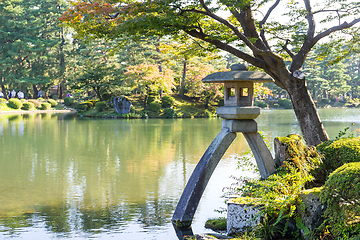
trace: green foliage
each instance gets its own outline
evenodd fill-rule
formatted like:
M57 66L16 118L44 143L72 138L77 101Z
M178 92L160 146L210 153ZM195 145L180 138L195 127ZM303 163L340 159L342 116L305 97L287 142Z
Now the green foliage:
M355 162L351 163L348 163L338 168L333 172L331 173L320 194L320 198L323 203L327 205L327 208L325 212L325 216L327 220L322 227L326 229L326 226L333 236L333 239L354 239L360 236L360 166L360 162Z
M58 95L55 94L50 97L54 100L57 100L58 99Z
M10 107L14 109L20 109L22 107L22 103L19 99L13 98L12 97L9 101L9 107Z
M293 107L292 102L291 104L291 100L284 98L280 98L279 100L278 98L278 103L280 107L287 109L292 109Z
M76 105L75 108L75 109L83 111L85 111L94 106L93 105L91 102L85 101L86 102L82 102Z
M35 107L34 103L33 103L29 101L24 103L23 102L22 109L25 110L29 110L34 108Z
M100 101L95 103L95 108L97 112L100 112L104 110L107 106L106 102L104 101Z
M345 107L352 107L357 108L355 107L360 107L360 99L356 98L352 99L350 99L345 105Z
M0 98L0 103L7 103L8 101L6 99L2 98Z
M0 102L0 109L3 109L7 107L6 103L2 102Z
M37 107L41 106L41 102L37 101L39 100L32 99L30 99L27 101L33 103L35 107Z
M149 110L154 112L158 112L161 108L161 103L157 102L151 102L149 105Z
M47 102L51 104L51 107L56 107L58 104L58 102L52 99L48 99L48 101Z
M51 108L51 104L47 102L43 102L42 104L41 102L41 109L44 110L50 110Z
M215 231L226 231L227 229L227 219L223 217L219 217L221 218L216 218L208 219L205 224L205 228L209 228Z
M295 134L291 134L286 137L277 137L276 139L286 146L286 151L287 157L284 161L293 163L296 168L305 176L312 175L316 175L315 169L316 171L322 163L321 156L318 152L315 147L307 147L305 143L303 138L299 135Z
M65 97L64 100L64 104L67 106L69 106L75 103L75 99L71 97Z
M323 162L320 166L319 171L325 175L325 177L327 176L336 169L346 163L355 162L360 162L360 136L355 138L340 138L336 140L332 140L324 142L320 144L316 147L318 151L320 151L323 156ZM322 179L323 181L326 179Z
M163 113L163 117L168 118L173 118L175 115L175 110L171 108L165 108Z
M167 95L163 96L161 100L162 106L164 108L168 108L173 106L175 102L175 98Z
M258 100L254 102L254 106L259 106L257 107L265 108L269 107L269 104L266 102L262 100Z
M256 231L260 238L260 236L267 239L276 239L287 236L295 237L300 235L299 229L304 228L301 220L296 211L300 193L305 187L306 183L313 179L309 176L303 176L292 163L288 162L279 168L277 172L265 180L257 180L252 179L244 181L242 186L238 190L243 196L235 200L238 202L258 206L263 217L261 224L256 227Z

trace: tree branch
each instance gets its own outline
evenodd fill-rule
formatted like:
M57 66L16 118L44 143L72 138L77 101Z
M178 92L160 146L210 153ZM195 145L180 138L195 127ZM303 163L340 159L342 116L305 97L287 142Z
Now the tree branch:
M329 35L334 32L349 28L356 24L360 22L360 18L356 18L358 19L355 19L351 22L349 23L345 22L337 26L332 27L314 37L314 44L324 37Z
M285 43L286 44L282 46L282 49L286 51L292 59L293 59L295 55L291 52L292 51L288 49L287 46L290 41L288 38Z
M264 61L260 59L256 58L237 49L225 43L206 34L205 33L194 30L186 30L188 31L184 31L189 35L207 42L214 45L218 48L230 53L257 67L264 69L266 68L266 65Z

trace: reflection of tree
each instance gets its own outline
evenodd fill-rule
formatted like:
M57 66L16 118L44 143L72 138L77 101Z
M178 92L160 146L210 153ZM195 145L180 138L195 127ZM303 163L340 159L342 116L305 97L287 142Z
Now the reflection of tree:
M12 216L22 216L26 212L37 212L24 222L30 226L32 221L45 221L47 230L58 234L65 234L76 231L91 233L126 228L128 222L136 220L144 226L163 226L170 222L171 215L192 169L220 129L219 120L199 119L187 120L157 119L125 121L121 120L66 119L61 115L35 114L25 118L20 116L18 121L9 121L0 115L0 141L3 147L0 156L0 221L13 221L16 229L16 221L6 214L13 211ZM1 222L0 226L6 226Z
M47 229L52 232L57 233L67 233L71 232L71 223L69 217L69 206L64 204L60 204L62 205L56 205L52 206L48 205L39 207L38 212L37 214L41 216L44 220Z

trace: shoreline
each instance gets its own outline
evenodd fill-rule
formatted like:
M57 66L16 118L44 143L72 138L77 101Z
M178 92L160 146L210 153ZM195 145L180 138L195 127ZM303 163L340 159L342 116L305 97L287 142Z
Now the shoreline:
M63 110L26 110L10 111L0 111L0 114L20 114L37 113L61 113L72 112L76 112L75 110L65 109Z

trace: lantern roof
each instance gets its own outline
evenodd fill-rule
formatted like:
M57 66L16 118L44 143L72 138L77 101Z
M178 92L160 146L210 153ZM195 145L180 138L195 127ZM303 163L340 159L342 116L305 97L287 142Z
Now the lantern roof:
M267 74L267 73L255 71L248 71L249 67L247 65L243 64L235 64L230 67L232 71L221 72L217 72L209 75L202 79L203 82L208 83L223 83L229 81L241 81L262 82L274 82L270 75Z

